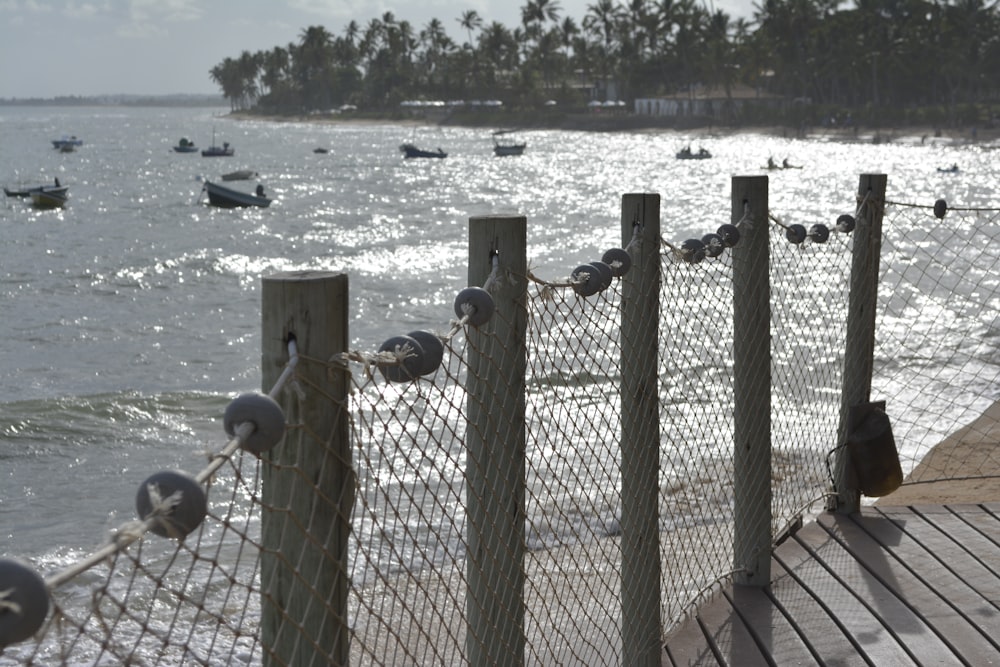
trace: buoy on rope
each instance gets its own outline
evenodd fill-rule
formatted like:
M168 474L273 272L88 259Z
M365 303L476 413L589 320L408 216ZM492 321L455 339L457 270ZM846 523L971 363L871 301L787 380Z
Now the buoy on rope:
M227 406L223 419L225 432L231 437L236 436L236 430L241 423L249 422L253 424L254 430L241 444L243 449L259 454L272 448L280 442L283 436L285 427L285 418L281 407L270 395L254 392L241 394Z
M50 605L48 591L44 581L34 569L18 560L0 557L0 651L7 646L29 638L41 628L48 613Z
M825 243L829 239L830 231L826 225L818 223L810 227L807 235L813 242L821 244Z
M576 293L581 296L586 297L592 296L600 291L601 278L598 268L591 264L585 264L577 267L571 274L573 281L573 288Z
M725 223L718 228L717 233L722 239L726 247L734 247L739 243L741 236L739 229L736 225Z
M933 209L934 215L939 219L943 219L946 214L948 209L947 204L945 199L939 199L935 201Z
M419 375L429 375L438 369L442 362L444 353L444 344L439 336L430 331L422 330L418 330L407 333L407 336L417 341L423 350L423 354L420 366L417 370Z
M163 537L182 539L197 528L203 521L207 513L207 499L203 487L192 477L183 472L173 471L161 471L150 476L141 484L136 496L136 510L141 519L155 518L149 530Z
M706 256L710 258L715 258L721 255L724 251L726 246L723 237L716 233L707 233L701 239L701 241L704 246Z
M785 235L787 240L793 244L797 245L803 243L807 237L807 231L803 225L799 224L791 224L786 229Z
M598 270L599 278L599 291L602 291L608 288L611 284L613 280L613 273L610 265L602 261L595 261L590 263Z
M391 363L379 362L377 366L385 378L391 382L409 382L422 375L420 371L424 366L424 350L421 344L414 338L410 336L398 335L390 338L383 342L378 351L391 353L399 361Z
M601 261L610 266L612 270L613 277L617 278L621 277L628 272L632 264L632 259L628 252L621 248L611 248L604 253Z
M495 303L488 291L480 287L473 286L465 288L459 292L454 303L454 310L459 319L468 315L468 324L477 327L489 321L495 311Z
M687 239L681 244L679 252L682 259L687 262L692 263L698 263L706 257L706 252L705 245L700 239Z
M837 219L835 227L838 232L845 233L850 233L855 229L856 223L855 219L852 215L846 214L842 214Z

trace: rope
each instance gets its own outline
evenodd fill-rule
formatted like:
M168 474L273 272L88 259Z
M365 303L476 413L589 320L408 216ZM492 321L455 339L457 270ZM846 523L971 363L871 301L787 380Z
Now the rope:
M109 543L86 558L46 578L45 582L50 590L56 588L102 562L107 558L123 550L139 539L154 526L158 524L161 517L180 502L182 495L178 492L163 500L150 484L150 496L153 506L153 512L144 520L135 520L124 523L113 534ZM199 484L204 484L254 432L255 427L252 422L244 422L235 427L235 434L219 454L215 455L207 467L194 477ZM294 336L290 336L288 343L289 359L283 371L269 393L272 398L276 397L293 373L298 360L297 346Z
M980 213L993 213L1000 212L1000 208L982 207L957 207L949 206L948 211L956 211ZM917 204L913 203L898 202L890 200L883 202L887 205L892 205L901 207L927 209L935 209L934 205Z

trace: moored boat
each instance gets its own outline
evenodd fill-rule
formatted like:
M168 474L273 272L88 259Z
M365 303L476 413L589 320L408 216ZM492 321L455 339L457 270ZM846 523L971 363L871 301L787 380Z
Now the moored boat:
M501 130L493 133L494 143L494 154L497 156L513 156L522 155L526 147L526 142L520 142L508 140L504 141L498 138L510 133L510 130Z
M53 191L57 193L64 193L68 190L68 186L62 186L57 177L52 185L42 185L23 188L12 189L5 186L3 191L7 197L16 197L25 198L30 197L33 192L37 192L43 190Z
M71 148L82 145L83 141L79 139L74 135L72 136L65 136L59 139L52 140L53 147L60 150L64 147L67 146Z
M429 151L421 149L412 144L407 143L401 145L400 148L406 158L446 158L448 154L439 148L435 151Z
M43 186L32 190L31 189L30 194L33 204L36 208L47 209L59 208L63 207L68 198L68 186L62 186L57 187L51 186Z
M702 147L697 152L693 151L689 146L684 148L676 154L676 159L707 159L712 157L711 153L706 149Z
M220 147L215 144L215 132L213 127L212 145L201 151L202 157L209 157L234 156L234 150L227 141Z
M272 200L264 195L264 190L262 185L257 186L255 193L249 193L223 186L206 180L202 190L208 193L209 205L226 208L247 207L268 207Z
M213 145L201 151L202 156L207 157L228 157L234 155L234 149L230 146L228 142L224 142L221 147Z
M223 174L221 177L223 181L247 180L257 176L257 173L251 170L239 170Z
M173 147L173 151L180 153L192 153L197 152L198 149L194 143L186 138L181 138L178 143L178 144Z

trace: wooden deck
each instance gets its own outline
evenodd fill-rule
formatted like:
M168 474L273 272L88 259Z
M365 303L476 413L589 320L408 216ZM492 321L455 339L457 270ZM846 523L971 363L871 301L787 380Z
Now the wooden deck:
M702 607L667 639L663 663L667 665L732 665L740 667L759 665L873 665L877 667L909 665L1000 665L1000 503L978 505L867 507L854 516L823 514L778 547L772 559L772 584L766 589L730 585Z

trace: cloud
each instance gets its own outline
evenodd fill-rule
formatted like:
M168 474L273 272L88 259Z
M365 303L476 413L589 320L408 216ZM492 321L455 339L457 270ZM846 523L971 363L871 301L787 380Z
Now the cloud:
M131 38L142 38L166 35L170 24L194 21L201 18L203 12L197 0L130 0L128 10L128 21L121 25L117 31L120 36Z

